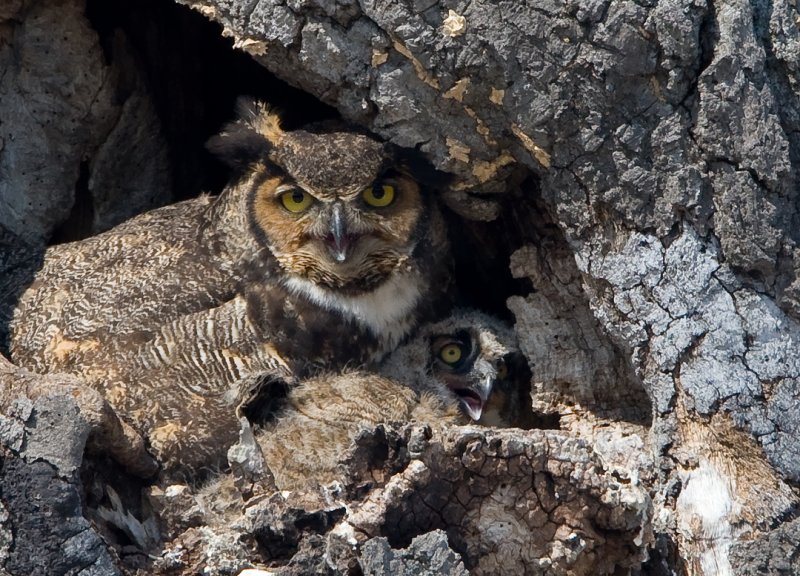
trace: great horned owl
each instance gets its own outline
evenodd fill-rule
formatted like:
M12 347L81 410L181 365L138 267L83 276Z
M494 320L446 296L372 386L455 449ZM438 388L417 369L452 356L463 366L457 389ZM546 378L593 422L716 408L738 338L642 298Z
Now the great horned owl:
M398 349L381 365L380 373L417 388L424 383L439 382L444 384L458 397L461 410L472 419L488 426L527 426L525 407L530 413L530 372L517 344L513 330L501 320L478 311L469 309L456 309L446 319L424 326L413 340ZM425 376L420 371L419 365L425 366ZM408 381L410 373L414 380Z
M274 353L273 342L263 343L251 334L243 343L240 336L249 330L243 300L236 299L211 311L189 315L163 328L155 338L140 347L130 370L108 377L103 392L121 415L145 436L166 478L193 479L201 472L223 468L227 448L235 443L238 432L237 407L270 391L250 389L256 382L302 382L290 397L319 407L318 417L351 422L356 418L365 423L384 421L436 420L426 416L442 409L441 398L447 399L454 418L464 415L487 425L522 425L517 415L532 403L523 390L531 389L511 330L495 319L475 311L460 311L441 322L423 325L414 338L390 354L378 372L351 371L339 376L325 375L301 379ZM214 331L220 325L228 327L224 332ZM348 388L361 388L357 396ZM261 420L254 409L248 413Z
M31 283L29 271L12 276L1 287L0 321L6 316L5 337L12 360L37 372L78 372L98 381L109 364L124 363L137 356L137 348L172 322L242 299L252 334L267 343L278 330L295 349L274 348L285 358L301 357L311 349L320 351L314 359L332 367L347 360L362 362L376 360L390 350L438 305L449 282L449 253L443 221L430 190L418 180L437 173L405 158L397 149L356 131L321 124L294 131L281 130L277 116L261 103L242 102L239 120L210 142L208 147L233 167L234 179L217 198L204 197L151 211L93 238L49 248Z
M458 310L443 321L423 325L412 339L390 354L377 371L349 370L306 378L291 387L276 416L258 431L255 439L279 489L286 490L344 480L349 473L340 459L362 431L371 431L380 423L466 424L474 420L483 425L518 426L518 415L530 410L530 375L518 350L513 332L504 323L474 310ZM218 470L239 429L234 409L244 385L235 382L229 394L208 395L204 404L180 386L171 386L172 402L133 410L161 464L173 467L163 480L181 479L181 469L202 464ZM206 518L212 528L227 528L242 503L232 474L226 474L205 485L198 497L212 517ZM169 369L153 376L169 385Z
M530 383L512 331L498 320L476 311L460 310L441 322L424 325L413 339L391 354L376 373L354 371L333 375L322 375L303 381L289 392L285 407L279 416L256 436L266 462L272 472L279 489L297 489L311 480L324 484L343 477L340 458L361 430L374 428L377 424L417 422L435 424L465 424L473 420L485 425L512 426L521 424L520 415L530 411Z
M208 145L233 167L233 180L218 197L192 200L146 213L96 237L48 249L37 273L25 270L4 280L0 295L22 294L0 303L0 320L6 316L9 355L17 364L39 372L65 372L80 375L103 394L119 413L149 437L160 457L193 467L205 461L204 450L184 450L187 445L202 446L219 428L213 418L235 407L237 380L266 371L303 377L311 366L337 370L346 364L363 365L377 362L423 320L441 312L450 277L449 249L443 222L431 190L420 182L437 180L437 173L366 134L325 124L289 132L281 129L277 116L260 103L244 103L240 106L240 118Z

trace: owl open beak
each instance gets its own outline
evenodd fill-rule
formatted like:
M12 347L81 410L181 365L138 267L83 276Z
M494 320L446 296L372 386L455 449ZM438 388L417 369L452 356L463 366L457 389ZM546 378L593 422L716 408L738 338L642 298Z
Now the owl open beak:
M342 206L337 201L332 208L331 221L329 233L325 238L325 242L329 252L336 262L344 262L347 257L351 239L347 233L347 228Z
M493 386L493 379L488 377L470 388L455 389L454 392L459 398L459 402L461 407L470 418L475 421L479 420L491 394Z

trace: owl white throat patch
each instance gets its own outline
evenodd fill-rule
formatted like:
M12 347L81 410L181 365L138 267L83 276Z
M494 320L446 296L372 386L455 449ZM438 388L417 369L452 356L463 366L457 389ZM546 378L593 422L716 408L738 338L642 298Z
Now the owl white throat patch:
M288 289L294 294L303 296L322 308L337 311L367 327L391 349L401 342L412 328L415 317L413 313L421 297L425 281L417 271L393 275L376 289L356 296L345 295L320 286L302 278L290 277L285 282Z

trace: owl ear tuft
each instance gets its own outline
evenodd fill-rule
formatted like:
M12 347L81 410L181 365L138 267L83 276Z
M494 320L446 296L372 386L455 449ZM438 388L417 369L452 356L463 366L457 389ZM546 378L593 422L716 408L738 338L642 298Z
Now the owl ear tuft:
M280 126L280 119L278 114L272 110L264 103L245 97L240 97L237 101L238 120L226 125L220 134L211 138L206 144L206 148L236 171L241 172L247 171L252 165L265 160L267 155L272 148L280 143L285 133Z

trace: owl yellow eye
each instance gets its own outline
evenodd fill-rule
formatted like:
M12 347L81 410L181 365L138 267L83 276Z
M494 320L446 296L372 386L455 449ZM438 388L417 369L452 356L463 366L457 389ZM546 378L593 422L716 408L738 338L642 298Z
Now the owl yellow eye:
M455 343L451 343L442 347L439 352L439 358L447 364L453 365L458 363L463 358L463 351L461 346Z
M309 208L313 202L313 198L310 194L299 188L293 188L282 193L280 197L282 205L289 211L293 213L297 213L302 212Z
M299 188L293 188L281 194L280 199L283 206L289 211L293 213L298 213L304 211L310 207L313 202L313 198L310 194Z
M396 195L394 186L388 182L382 181L378 181L369 188L365 189L362 194L363 199L367 205L378 208L382 208L390 205L394 200Z
M497 362L497 373L496 377L498 380L502 380L508 377L509 372L506 364L502 359Z

